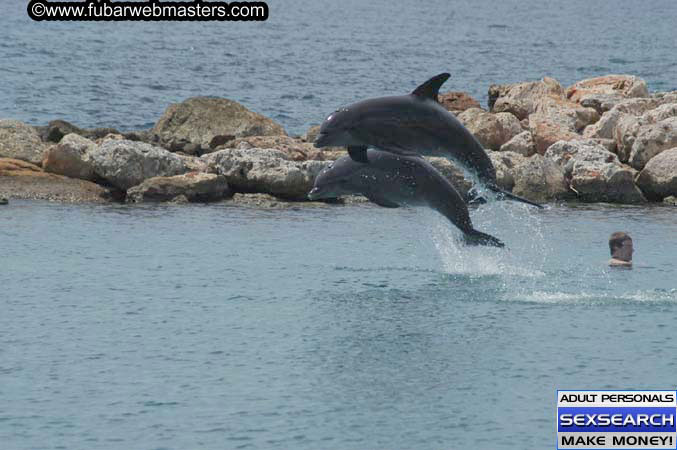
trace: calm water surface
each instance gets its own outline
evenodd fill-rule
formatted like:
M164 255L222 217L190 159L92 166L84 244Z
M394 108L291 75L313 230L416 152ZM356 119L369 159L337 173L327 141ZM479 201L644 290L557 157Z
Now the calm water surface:
M674 322L677 317L677 222L674 208L554 207L543 212L513 204L492 204L472 213L478 228L504 239L509 249L470 249L457 244L458 233L437 214L419 210L391 210L368 206L268 211L218 205L177 207L72 206L16 201L0 210L0 441L3 449L208 448L386 448L553 448L555 395L557 388L674 388L677 365ZM607 237L616 229L631 232L637 246L635 270L609 270Z
M267 211L217 205L176 207L72 206L16 201L0 210L0 449L6 449L381 448L534 449L554 447L555 389L674 388L677 365L674 322L677 317L677 214L670 208L555 207L542 212L510 203L492 204L472 213L478 228L508 242L508 249L470 249L457 245L457 232L432 212L363 206ZM399 0L270 0L271 19L264 23L32 23L22 1L0 0L0 115L39 125L60 117L84 126L151 127L169 103L199 94L231 98L282 123L290 133L301 133L340 105L371 96L407 92L434 73L452 72L446 88L467 91L485 103L488 84L553 76L566 85L583 78L609 73L632 73L646 78L652 90L677 90L677 3L672 0L595 2ZM630 232L635 240L637 267L632 271L608 269L607 237L618 229Z
M290 133L303 134L311 124L320 123L335 107L371 96L406 93L431 76L446 70L453 74L444 89L468 91L485 104L488 85L553 76L566 85L584 78L611 73L631 73L645 78L653 90L677 90L677 3L673 0L560 1L524 0L409 0L269 0L271 18L265 23L144 22L112 23L33 22L26 14L26 1L0 0L0 115L39 124L62 117L84 126L112 126L124 129L151 127L169 104L198 94L231 98L282 123Z

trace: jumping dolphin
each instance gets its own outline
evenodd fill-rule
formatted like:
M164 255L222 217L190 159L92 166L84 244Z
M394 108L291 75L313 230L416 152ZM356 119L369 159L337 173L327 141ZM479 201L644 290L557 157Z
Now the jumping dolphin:
M385 151L370 149L363 153L367 162L358 162L347 156L340 158L320 173L315 180L314 187L308 194L310 200L336 198L342 195L361 194L377 205L394 208L405 205L416 206L425 206L436 210L447 218L464 233L465 243L472 245L485 245L503 247L503 243L494 237L474 229L464 200L452 184L429 163L424 159L417 156L408 156L398 155Z
M432 78L407 95L376 98L365 100L340 109L328 116L321 126L319 134L314 143L317 148L332 146L346 146L352 159L364 162L367 148L372 147L401 155L410 156L418 155L444 157L458 163L489 189L505 197L536 206L542 206L505 191L497 185L495 169L489 157L475 137L449 112L438 103L438 93L441 86L451 76L447 72Z

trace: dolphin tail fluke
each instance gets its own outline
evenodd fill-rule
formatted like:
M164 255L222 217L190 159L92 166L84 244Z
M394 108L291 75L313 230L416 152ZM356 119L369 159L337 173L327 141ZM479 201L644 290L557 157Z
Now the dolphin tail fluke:
M498 193L501 197L512 200L527 204L543 209L544 206L526 199L506 191L494 185L489 185L488 188L494 192Z
M473 229L473 230L468 233L464 234L465 241L467 245L481 245L498 247L500 248L504 247L504 243L498 239L488 234Z

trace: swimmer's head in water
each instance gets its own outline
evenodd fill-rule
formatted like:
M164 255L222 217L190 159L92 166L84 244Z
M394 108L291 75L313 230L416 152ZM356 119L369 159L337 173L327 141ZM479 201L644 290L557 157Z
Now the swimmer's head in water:
M632 238L627 234L623 232L617 232L612 234L609 240L609 246L612 259L631 263L633 254L633 245Z

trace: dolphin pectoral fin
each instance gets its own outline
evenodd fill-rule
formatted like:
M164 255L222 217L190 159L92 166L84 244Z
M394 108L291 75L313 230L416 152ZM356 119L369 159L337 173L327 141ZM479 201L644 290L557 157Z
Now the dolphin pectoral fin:
M367 150L367 146L348 146L347 148L349 156L353 161L364 163L368 163Z
M516 201L534 206L543 210L544 206L521 197L506 191L496 186L489 185L488 188L493 191L508 199Z
M450 77L450 73L442 73L432 78L421 85L415 89L412 93L412 95L419 97L423 99L431 99L438 102L438 94L441 87Z

